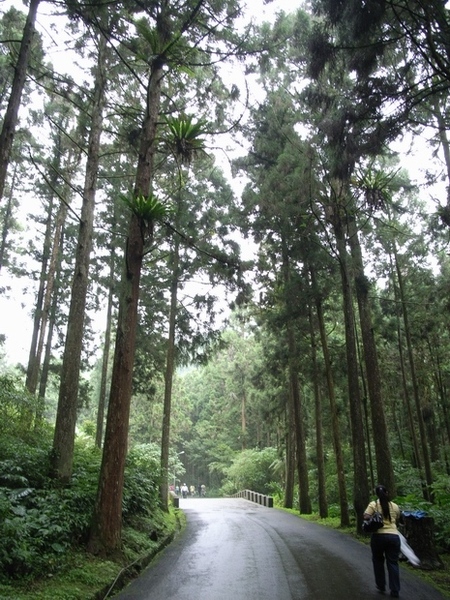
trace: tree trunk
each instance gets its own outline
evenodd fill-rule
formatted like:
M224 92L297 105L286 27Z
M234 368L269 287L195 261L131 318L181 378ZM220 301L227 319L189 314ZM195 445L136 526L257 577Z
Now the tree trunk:
M172 278L170 292L170 303L169 330L166 361L165 381L164 404L162 428L161 455L161 475L160 498L162 508L168 513L168 494L169 488L168 481L169 459L171 407L173 378L175 366L175 342L177 307L177 298L179 274L179 237L175 234L173 257Z
M352 441L354 477L354 508L357 520L357 530L362 531L363 514L369 499L368 475L365 451L364 430L358 372L358 360L356 346L354 309L348 264L348 258L342 221L341 208L338 201L334 207L333 229L334 229L341 276L345 330L348 387Z
M3 197L8 167L17 124L22 93L25 82L32 42L35 31L34 27L36 19L37 11L40 0L30 0L29 8L21 42L18 59L15 67L14 76L11 92L3 123L2 130L0 134L0 201Z
M340 509L340 523L341 527L350 527L350 521L345 476L344 460L341 441L338 411L336 402L334 381L332 374L331 361L326 333L325 322L321 297L318 291L314 268L310 266L311 281L314 294L322 349L324 360L327 385L332 423L332 437L336 463L337 480L339 493Z
M309 492L309 481L306 450L306 443L303 416L302 402L298 377L298 355L294 327L294 321L290 314L291 308L289 295L290 279L290 266L288 250L283 237L282 243L284 291L284 299L286 306L286 314L288 315L286 325L286 330L288 353L289 398L292 408L290 412L294 417L295 439L295 444L297 456L297 466L299 485L299 509L301 514L310 514L312 510Z
M286 408L287 411L286 420L287 425L286 430L286 477L284 499L284 508L293 508L294 502L295 465L295 430L290 426L294 419L291 403Z
M50 317L48 323L49 323L45 345L45 352L42 364L42 370L39 385L38 397L43 408L45 404L45 398L48 379L50 366L52 343L54 324L58 306L59 298L58 290L56 288L53 293L52 304L50 311ZM59 265L58 266L58 272L59 270Z
M58 262L59 263L60 243L67 214L67 203L61 201L55 220L52 247L49 263L48 271L46 275L46 284L44 296L42 302L42 309L39 320L35 324L35 328L38 324L39 330L34 332L37 336L36 349L34 357L31 357L31 348L30 351L29 369L27 373L26 387L33 395L36 391L39 378L39 373L45 340L47 324L52 303L52 297ZM68 194L68 187L66 189Z
M326 491L326 486L323 439L322 422L322 412L321 397L319 381L319 370L317 360L316 337L311 306L308 306L308 311L310 330L311 348L312 370L315 404L315 418L316 440L316 455L318 474L319 513L321 518L327 518L328 514L328 509Z
M447 226L450 226L450 147L447 133L448 127L444 117L443 108L439 105L439 101L437 97L433 98L434 106L434 114L437 120L438 126L438 133L444 157L445 167L446 165L447 187L447 198L445 218L442 219Z
M433 478L424 422L423 417L416 371L409 324L409 316L406 303L403 282L403 278L400 267L396 250L394 250L394 257L397 275L397 280L399 289L403 318L410 370L414 398L416 410L416 416L419 428L419 432L426 479L426 485L423 490L424 496L426 500L431 500L431 486L433 482Z
M121 548L122 501L125 463L127 448L128 430L136 333L139 286L143 254L143 239L140 221L136 215L132 214L130 221L125 252L125 261L124 274L121 281L121 291L112 377L103 453L96 507L89 545L89 550L94 553L113 553Z
M364 359L370 404L372 428L377 470L378 483L382 483L390 492L391 496L395 497L396 489L388 434L382 392L382 385L379 367L377 350L374 335L369 297L369 283L365 275L360 244L356 227L356 221L351 217L348 221L349 246L350 245L353 264L353 273L358 304L361 330L364 353Z
M43 310L44 297L46 286L46 281L48 277L47 271L49 260L50 262L52 231L54 226L53 219L53 209L54 197L52 195L49 201L43 247L40 273L39 284L34 310L33 329L26 374L26 388L33 394L36 388L35 377L36 379L39 367L37 363L37 348ZM59 169L55 169L53 177L56 177L56 173ZM57 155L59 160L60 154Z
M424 479L422 463L421 457L414 424L413 412L410 397L409 388L407 380L403 347L400 318L397 312L396 316L397 332L397 341L400 367L402 378L403 397L408 418L408 428L410 433L410 437L414 455L411 462L419 471L421 479ZM398 286L394 280L392 284L396 306L401 306L401 300L398 296ZM394 268L392 254L389 255L392 277L394 279Z
M7 241L10 230L12 218L13 206L14 203L13 198L15 185L16 181L18 168L16 164L12 178L11 184L10 188L5 212L3 222L1 237L0 252L0 271L4 265L6 256Z
M114 276L115 268L115 249L113 245L111 252L110 263L109 284L108 295L107 316L106 320L105 335L102 357L101 380L100 385L99 398L96 427L96 446L100 449L102 445L103 433L104 417L106 402L107 381L111 340L112 315L113 309Z
M84 329L86 299L89 280L89 269L93 232L96 190L99 162L100 142L106 86L106 39L99 33L97 65L94 87L94 96L91 117L91 123L81 215L76 255L66 338L61 372L58 404L53 442L52 463L53 476L66 483L70 481L72 473L75 432L77 413L79 378Z
M126 459L136 333L139 287L145 238L140 219L133 212L130 221L125 254L125 263L121 283L121 291L109 404L103 452L96 503L88 546L89 551L106 555L112 555L120 551L122 522L122 505L125 463ZM154 60L149 79L147 101L147 110L141 133L141 140L136 177L135 196L142 194L147 197L149 193L153 172L153 159L157 122L159 114L161 80L163 76L163 66L158 58Z

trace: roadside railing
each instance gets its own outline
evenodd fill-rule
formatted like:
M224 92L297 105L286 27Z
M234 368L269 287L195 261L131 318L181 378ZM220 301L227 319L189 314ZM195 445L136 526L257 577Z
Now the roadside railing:
M260 505L272 508L273 506L273 497L269 496L250 490L243 490L229 497L236 498L243 498L250 501L260 504Z

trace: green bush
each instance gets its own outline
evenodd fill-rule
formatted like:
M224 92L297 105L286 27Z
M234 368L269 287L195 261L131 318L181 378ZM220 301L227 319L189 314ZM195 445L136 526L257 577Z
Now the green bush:
M124 519L128 519L133 516L150 514L159 501L160 469L160 448L154 444L141 444L132 448L128 454L125 470L125 475L123 501L122 507Z
M66 487L55 487L54 482L48 477L50 444L32 447L17 439L16 444L2 445L0 464L0 512L2 518L0 525L0 536L2 543L0 553L0 569L4 576L15 578L27 576L36 576L55 571L62 563L62 557L68 549L85 540L89 529L96 494L100 456L99 450L76 444L75 448L73 477L70 485Z
M4 435L13 435L23 438L34 430L37 424L36 417L38 413L39 403L39 399L25 390L23 388L19 380L8 375L0 375L0 437Z
M266 448L262 450L246 450L236 455L231 466L226 469L227 478L222 487L224 493L230 495L244 489L249 489L264 494L270 495L275 483L281 483L276 481L275 465L278 465L278 454L276 448Z

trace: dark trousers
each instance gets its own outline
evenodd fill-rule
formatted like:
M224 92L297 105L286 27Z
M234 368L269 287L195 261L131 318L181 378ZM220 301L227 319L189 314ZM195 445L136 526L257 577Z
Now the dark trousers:
M399 566L398 561L400 550L400 539L398 535L394 534L374 533L371 537L372 558L376 587L380 589L385 589L386 583L384 564L385 558L388 572L389 586L391 591L400 592L400 587Z

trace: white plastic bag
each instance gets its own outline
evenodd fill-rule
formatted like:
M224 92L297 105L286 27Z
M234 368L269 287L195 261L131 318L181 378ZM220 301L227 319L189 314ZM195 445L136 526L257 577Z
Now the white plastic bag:
M409 562L415 566L420 566L420 559L416 555L413 550L409 545L405 537L399 532L398 534L400 538L401 546L401 553L406 557Z

